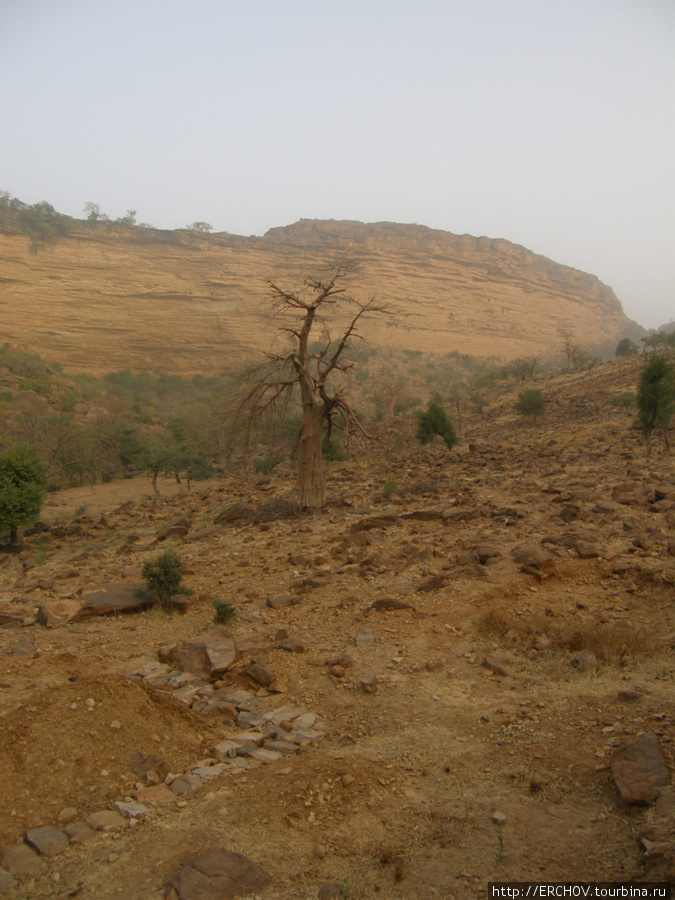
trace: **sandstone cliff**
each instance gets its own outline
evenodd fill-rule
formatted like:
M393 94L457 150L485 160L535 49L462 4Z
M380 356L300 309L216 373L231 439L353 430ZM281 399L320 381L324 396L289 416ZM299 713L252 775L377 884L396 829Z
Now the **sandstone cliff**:
M363 324L366 337L378 345L510 359L531 354L544 355L559 349L561 332L571 333L584 348L618 340L630 324L612 290L591 275L558 264L507 241L452 234L415 225L304 220L293 225L269 230L264 237L247 237L88 226L81 222L70 236L33 255L26 237L0 233L0 339L38 352L74 371L104 372L122 368L160 367L185 373L214 371L246 359L251 349L266 349L276 328L265 316L266 280L271 279L294 288L308 275L321 274L332 262L351 260L359 267L353 278L353 294L364 298L373 294L395 301L397 314Z

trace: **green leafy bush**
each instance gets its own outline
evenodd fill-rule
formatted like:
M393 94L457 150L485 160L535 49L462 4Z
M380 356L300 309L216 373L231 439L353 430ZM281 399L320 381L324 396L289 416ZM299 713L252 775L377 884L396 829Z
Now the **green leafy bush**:
M145 561L142 570L142 575L146 582L148 589L154 592L162 608L166 611L171 611L174 606L174 597L179 594L186 595L193 594L192 590L182 585L182 564L180 558L173 549L168 549L153 561Z
M336 438L331 438L322 444L322 458L326 461L344 461L346 458L346 453L343 443Z
M283 456L277 454L270 456L254 460L254 471L256 474L269 475L273 473L279 463L283 460Z
M0 532L9 530L12 544L17 544L18 528L32 523L39 515L46 490L46 472L44 464L34 449L29 444L20 444L14 446L0 456Z
M214 622L217 624L223 624L233 620L237 615L237 611L235 606L229 601L215 598L211 600L215 611Z
M531 416L536 423L538 417L543 414L546 406L546 401L540 389L528 389L520 393L515 407L518 412L525 416Z
M440 404L431 399L427 405L426 411L417 413L418 427L416 437L419 442L424 445L431 442L436 435L442 437L448 449L452 449L458 439L453 425Z

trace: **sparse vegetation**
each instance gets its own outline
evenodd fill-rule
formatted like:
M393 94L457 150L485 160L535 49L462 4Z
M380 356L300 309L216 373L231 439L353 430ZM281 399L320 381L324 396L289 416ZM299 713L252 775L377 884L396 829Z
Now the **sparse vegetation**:
M416 436L418 441L424 445L430 443L435 436L440 436L448 449L452 449L458 439L453 425L438 402L430 400L424 412L416 412L418 425Z
M641 374L637 394L638 420L647 441L648 450L651 450L651 437L654 430L658 429L662 431L667 449L669 446L668 431L675 408L675 366L662 355L653 354L647 359Z
M11 544L16 545L18 541L18 527L32 524L39 516L46 489L46 474L44 464L36 452L30 445L22 444L12 447L0 456L0 532L9 531Z
M154 593L163 610L170 612L174 607L174 598L179 595L189 596L193 591L182 585L182 562L177 553L172 549L168 549L153 561L146 561L142 568L142 575L146 582L148 589Z
M533 388L520 392L515 408L521 415L532 418L535 423L544 412L546 407L546 401L541 390Z
M235 605L229 601L215 598L211 601L215 611L214 620L215 624L225 624L234 620L237 615L237 610Z

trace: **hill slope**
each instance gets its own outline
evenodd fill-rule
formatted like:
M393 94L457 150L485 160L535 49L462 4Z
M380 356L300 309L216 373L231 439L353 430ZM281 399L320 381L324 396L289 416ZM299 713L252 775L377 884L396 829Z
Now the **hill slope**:
M508 359L557 350L561 331L569 331L585 348L617 340L631 325L612 290L595 277L555 263L507 241L456 235L415 225L302 220L294 225L272 229L263 237L160 232L151 229L77 225L72 234L37 254L31 254L26 237L0 233L0 314L3 322L2 339L39 352L73 370L103 372L123 368L160 367L185 373L214 371L269 345L275 325L264 320L266 283L269 278L294 288L309 274L319 274L335 261L352 260L359 266L352 285L355 295L365 297L374 293L397 302L397 316L365 324L364 333L375 344L430 351L452 351Z

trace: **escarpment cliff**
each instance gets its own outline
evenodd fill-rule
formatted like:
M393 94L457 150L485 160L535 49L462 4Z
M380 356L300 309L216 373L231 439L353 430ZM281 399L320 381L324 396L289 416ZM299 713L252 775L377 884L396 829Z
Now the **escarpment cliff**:
M71 371L104 372L127 367L134 369L159 367L184 373L207 372L229 367L268 347L277 327L264 313L268 279L295 289L307 275L320 275L335 261L355 264L350 289L356 297L377 296L394 302L396 313L364 322L362 332L374 344L427 351L464 353L507 360L528 355L556 353L565 333L587 348L618 340L631 324L612 290L593 276L559 264L505 240L453 234L416 225L313 220L302 220L293 225L271 229L262 237L200 234L78 224L70 235L33 254L25 236L0 233L0 338L58 361Z

